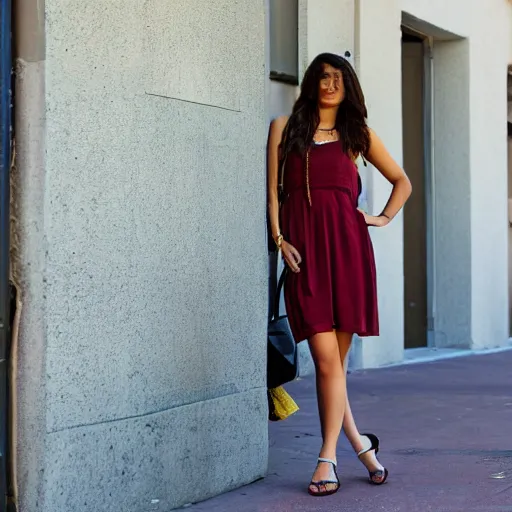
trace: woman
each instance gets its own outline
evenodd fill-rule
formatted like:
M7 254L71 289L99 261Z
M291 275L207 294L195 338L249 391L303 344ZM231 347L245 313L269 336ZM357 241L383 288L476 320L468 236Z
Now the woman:
M316 370L317 395L323 442L315 472L308 490L314 497L336 493L340 485L336 470L336 447L342 426L353 448L369 472L370 483L379 485L385 482L388 472L375 457L379 446L378 438L371 434L360 435L353 418L346 390L346 373L347 357L354 332L360 336L375 336L379 335L375 264L368 226L384 227L398 214L411 192L411 183L404 172L391 157L378 137L366 124L367 112L362 91L354 70L343 57L326 53L318 56L307 69L291 116L278 118L271 124L269 140L269 215L273 238L292 272L288 275L285 288L285 301L291 328L296 341L308 339ZM373 216L357 209L360 180L354 161L360 156L369 161L394 186L390 198L380 215Z

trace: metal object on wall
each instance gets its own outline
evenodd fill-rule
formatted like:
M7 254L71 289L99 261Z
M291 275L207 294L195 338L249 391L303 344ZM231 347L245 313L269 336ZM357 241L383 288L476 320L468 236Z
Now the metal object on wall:
M343 56L351 65L355 70L355 64L353 52L349 51L351 50L346 50L343 55Z

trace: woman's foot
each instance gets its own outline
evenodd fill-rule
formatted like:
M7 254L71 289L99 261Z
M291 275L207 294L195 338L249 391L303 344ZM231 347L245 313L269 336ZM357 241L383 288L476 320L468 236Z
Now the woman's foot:
M363 444L363 449L358 453L358 457L368 470L369 474L369 481L376 485L380 485L384 483L388 476L388 470L381 465L376 456L379 449L379 440L374 434L361 434L361 440Z
M336 469L336 461L324 458L319 458L317 466L308 489L309 494L313 496L327 496L333 494L339 490L340 484Z

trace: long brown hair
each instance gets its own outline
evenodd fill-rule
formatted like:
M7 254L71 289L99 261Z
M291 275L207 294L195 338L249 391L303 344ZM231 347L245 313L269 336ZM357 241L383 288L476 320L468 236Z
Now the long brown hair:
M357 76L353 68L345 58L331 53L324 53L317 56L311 63L305 73L301 86L301 91L284 131L281 149L281 161L283 162L291 151L297 151L303 156L313 142L314 134L319 124L318 99L319 83L324 70L322 65L327 64L341 71L345 90L345 96L338 110L335 126L340 135L340 141L345 152L354 159L360 155L365 156L369 150L370 142L370 133L366 122L367 116L367 110L363 93Z

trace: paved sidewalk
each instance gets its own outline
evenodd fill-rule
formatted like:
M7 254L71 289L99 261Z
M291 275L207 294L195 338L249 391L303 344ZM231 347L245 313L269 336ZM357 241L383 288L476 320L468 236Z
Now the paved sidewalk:
M311 498L305 491L313 470L320 443L313 379L309 378L291 385L287 388L302 409L295 416L283 422L270 425L270 466L267 478L238 490L188 508L192 512L335 512L339 511L354 512L512 512L512 351L494 354L466 357L418 365L411 365L349 374L349 394L356 420L361 431L375 432L381 439L380 461L390 470L389 482L380 487L367 485L364 469L350 450L345 439L341 442L338 458L342 487L336 495L325 498Z

